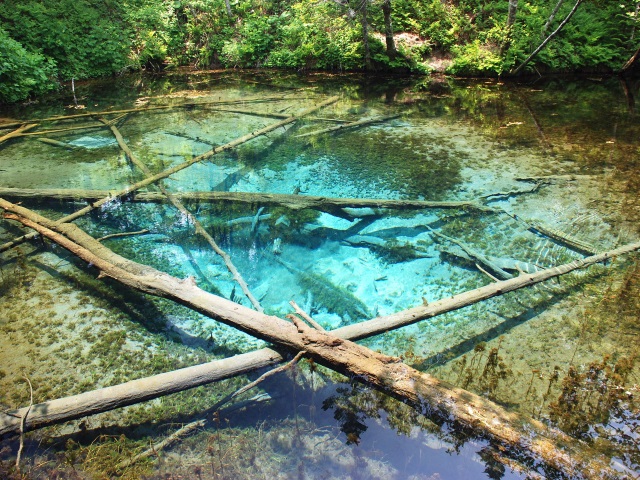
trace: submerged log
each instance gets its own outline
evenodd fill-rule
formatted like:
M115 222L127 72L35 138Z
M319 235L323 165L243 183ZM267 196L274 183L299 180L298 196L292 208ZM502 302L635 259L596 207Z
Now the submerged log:
M342 198L293 194L286 194L218 191L202 192L171 192L176 198L201 202L213 202L228 201L269 206L282 206L293 210L312 209L338 216L343 217L345 208L362 208L408 210L433 209L467 209L490 213L497 213L501 211L474 201L436 201ZM17 199L56 200L83 200L94 202L114 194L108 191L98 190L50 189L23 189L0 187L0 196ZM163 194L155 192L142 192L132 191L127 194L127 200L142 202L162 202L166 200ZM350 216L359 216L354 212L349 210Z
M41 137L36 139L42 143L43 143L63 148L69 150L77 150L81 148L77 146L67 143L44 137Z
M358 336L348 326L333 332L318 332L298 321L295 326L276 317L268 316L200 290L192 279L180 280L151 268L120 257L72 224L58 224L23 208L0 199L0 207L7 211L6 217L20 222L59 244L100 270L100 276L108 276L139 291L170 299L215 319L294 352L304 351L321 364L374 386L406 402L422 413L480 434L507 449L525 450L548 465L568 475L580 475L586 478L616 478L606 462L582 443L537 421L507 411L492 402L470 392L454 387L409 367L395 358L380 354L336 336L347 332L352 339ZM453 309L468 305L482 297L488 298L596 263L640 249L639 242L567 265L497 283L460 296ZM18 424L22 423L25 431L42 426L47 419L48 408L46 404L32 406L34 413L25 419L23 410L11 411L0 414L0 435L18 431ZM410 310L407 320L411 323L432 305ZM72 404L59 400L65 405L67 418L81 417ZM171 383L171 372L162 377ZM125 399L128 394L126 388L120 386ZM370 324L379 318L363 324Z
M475 262L477 262L489 270L503 280L512 278L512 275L507 272L495 263L493 262L483 254L470 247L461 241L437 232L429 227L430 232L434 235L455 244L459 247Z
M296 138L300 138L334 132L345 129L348 129L363 126L375 123L380 123L392 119L396 118L400 116L400 114L393 115L373 118L365 119L353 122L341 124L336 126L301 134L295 136Z
M4 135L0 137L0 144L12 138L15 138L26 135L23 133L37 126L39 124L21 124L21 126L15 130Z
M165 110L185 108L191 108L212 105L230 105L272 101L291 100L291 97L281 96L275 96L273 97L255 97L233 100L224 100L205 102L190 102L172 105L159 105L116 110L84 113L60 116L55 116L42 119L26 120L9 123L0 124L0 128L4 128L13 127L33 122L53 122L98 116L132 113L159 110Z
M66 223L78 218L96 209L109 202L119 199L136 191L148 185L153 184L178 172L196 163L198 163L215 155L236 147L251 140L297 120L326 106L338 101L339 97L334 96L284 120L275 123L245 135L228 143L215 148L191 159L116 192L111 192L104 197L77 211L58 220L57 223ZM35 238L38 235L28 234L17 238L0 246L0 253L16 246L27 240Z
M229 255L223 250L219 246L204 228L197 218L188 210L180 200L176 198L166 189L160 180L156 185L162 193L174 206L182 215L184 215L195 228L195 233L203 237L217 255L221 257L232 277L241 288L243 292L257 311L264 312L259 302L251 292L246 282L233 263ZM101 118L99 120L110 128L116 139L119 145L131 162L141 170L147 178L154 176L147 166L135 156L126 143L118 128L113 123Z

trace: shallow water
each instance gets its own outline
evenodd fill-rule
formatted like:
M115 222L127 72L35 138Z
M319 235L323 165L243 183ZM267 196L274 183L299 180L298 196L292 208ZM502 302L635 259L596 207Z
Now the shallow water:
M159 105L202 104L184 108L139 111L122 118L117 126L131 149L155 174L278 120L260 114L292 114L334 94L341 100L306 118L189 167L163 181L171 192L226 191L312 195L331 197L477 202L494 209L448 208L380 212L371 208L328 213L249 203L185 201L185 205L228 254L267 313L284 317L294 300L327 330L395 312L484 285L501 272L483 272L456 241L501 263L509 276L583 259L586 253L528 228L535 224L576 239L601 252L640 238L639 125L633 102L639 84L611 79L537 81L531 84L390 78L373 81L355 76L293 76L222 72L190 76L132 77L78 86L76 101L66 95L4 111L0 116L21 119ZM593 443L622 467L638 471L638 368L633 361L623 381L609 374L636 352L639 314L637 254L599 266L363 341L367 345L528 415L558 423L567 432ZM525 474L496 462L486 443L437 426L400 403L303 361L296 369L260 386L264 395L211 421L195 435L169 448L160 460L141 462L125 471L123 476L237 478L524 478ZM57 247L33 243L3 253L0 304L1 351L0 403L10 408L29 404L29 391L23 376L32 381L35 403L260 348L264 343L167 301L144 297L95 278L96 272ZM22 469L33 477L109 475L120 460L169 434L247 381L235 379L27 435ZM104 244L119 254L184 279L192 275L200 287L250 307L250 303L211 248L193 234L192 222L166 202L148 203L113 200L75 223L95 237L147 229L147 234L105 239ZM117 190L144 178L126 159L108 128L47 133L73 150L38 141L39 134L0 143L0 188ZM598 363L602 372L579 380L588 395L571 408L563 395L571 365L582 374ZM54 219L79 209L85 201L23 200L25 205ZM298 136L347 121L398 114L385 122L323 135ZM89 118L43 123L32 132L97 123ZM5 441L0 459L8 472L17 452L17 442ZM0 223L0 243L21 233L14 222ZM628 396L602 396L602 384L609 391L625 390Z

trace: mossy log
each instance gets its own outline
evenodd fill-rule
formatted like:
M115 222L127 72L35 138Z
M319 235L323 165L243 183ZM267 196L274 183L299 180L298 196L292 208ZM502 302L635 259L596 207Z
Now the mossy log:
M210 317L292 352L304 352L321 364L373 386L406 402L421 413L481 435L502 447L506 453L515 450L520 455L527 451L529 456L569 476L581 476L585 478L623 478L619 472L613 472L606 461L584 444L539 422L505 410L496 404L470 392L452 386L409 367L396 358L386 356L339 337L357 324L330 332L313 330L300 321L293 325L279 318L265 315L199 289L192 278L180 280L147 266L130 261L112 252L73 224L59 224L0 198L0 208L4 209L6 218L17 220L70 251L99 270L99 277L109 277L136 290L172 300ZM473 303L482 297L487 298L530 285L612 257L640 249L639 242L612 251L559 267L497 283L459 296L456 308ZM25 431L45 425L51 402L32 406L28 419L24 410L11 411L0 414L0 435L19 431L22 424ZM396 314L411 323L430 306L424 306L419 310L414 309ZM67 418L77 418L83 415L67 402ZM174 381L184 383L185 377L179 374L172 380L169 372L165 378L170 389ZM120 386L125 399L129 396L125 384ZM92 395L100 397L105 389Z
M130 185L119 191L111 192L104 197L73 213L58 220L57 223L65 223L76 219L96 209L109 202L119 199L132 193L142 188L155 183L176 173L194 164L210 158L215 155L232 149L240 145L290 123L294 122L301 118L322 108L338 101L339 97L334 96L285 119L252 132L228 143L217 147L202 154L134 184ZM15 239L0 246L0 253L16 246L29 239L35 238L35 234L28 234Z

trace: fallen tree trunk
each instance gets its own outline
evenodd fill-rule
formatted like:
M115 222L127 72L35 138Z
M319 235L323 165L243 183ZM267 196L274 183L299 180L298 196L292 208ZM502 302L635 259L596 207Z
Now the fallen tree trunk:
M28 124L24 125L21 123L19 128L0 137L0 144L12 138L23 136L25 132L37 126L37 124Z
M328 133L337 131L345 129L353 128L386 121L392 119L396 118L400 116L400 114L387 116L365 119L353 122L343 124L307 133L301 134L295 136L296 138L300 138Z
M508 412L492 402L467 391L453 387L430 376L412 369L395 358L379 354L335 335L350 331L348 326L330 333L313 330L299 321L295 326L281 319L259 313L199 289L191 279L179 280L155 269L125 259L113 253L73 224L60 224L46 219L28 210L0 199L0 207L7 211L7 218L17 220L67 249L100 270L100 276L108 276L139 291L170 299L215 319L294 352L304 351L321 364L374 386L406 402L422 413L478 433L508 449L523 449L553 468L570 475L581 475L587 478L614 478L606 462L583 444L559 431L550 429L540 422ZM612 251L564 266L490 285L478 290L487 298L541 281L541 273L546 273L546 279L625 253L640 249L639 242ZM12 411L0 415L0 434L17 431L15 423L22 424L25 431L36 428L35 413L46 413L47 409L43 404L33 406L34 414L26 419L26 412ZM469 292L460 296L470 305L469 300L483 296ZM419 311L412 309L407 320L412 324ZM454 309L463 307L459 301ZM364 323L369 325L380 318ZM126 397L126 388L120 385Z
M232 277L241 288L243 292L257 311L264 312L259 302L251 292L246 282L233 263L229 255L223 250L219 246L204 228L197 218L187 209L181 201L176 198L166 189L160 180L156 185L162 193L174 206L180 213L187 217L195 229L195 233L203 237L217 255L221 257ZM100 118L99 120L111 129L119 145L131 162L141 170L148 179L154 175L149 168L133 154L117 127L104 119Z
M217 154L231 149L246 142L297 120L302 117L320 109L337 101L340 97L334 96L284 120L275 123L263 128L250 133L228 143L217 147L211 150L146 179L136 183L116 192L111 192L106 196L77 211L58 220L57 223L66 223L78 218L100 207L105 204L130 194L148 185L155 183L160 180L170 176L194 164L209 158ZM16 246L29 239L35 238L38 235L28 234L15 239L0 246L0 253Z
M44 137L41 137L36 139L42 143L43 143L63 148L69 150L78 150L82 148L68 143L62 142L52 139Z
M39 122L54 122L73 119L90 117L141 112L147 111L186 108L192 108L201 106L216 105L229 105L251 103L260 103L272 101L291 100L291 97L279 96L272 97L252 97L243 99L231 100L223 100L207 102L191 102L173 105L160 105L108 111L94 112L78 114L50 117L42 119L24 120L16 122L0 124L0 128L8 128L22 125L26 123Z
M483 205L479 202L473 201L436 201L342 198L304 195L244 192L212 191L208 192L172 192L172 195L181 200L189 200L210 203L224 201L240 202L265 206L282 206L293 210L312 209L325 212L333 215L337 211L346 208L364 208L405 210L434 209L468 209L491 213L497 213L501 211ZM80 200L94 202L109 196L112 192L100 190L44 189L23 189L0 187L0 196L16 199L53 200ZM130 192L126 199L133 201L142 202L163 202L166 198L163 194L155 192ZM343 217L344 213L340 211L338 216Z
M476 262L477 262L497 275L500 279L504 280L512 278L512 275L505 271L481 253L470 247L461 241L437 232L429 227L429 231L434 235L455 244L459 247Z

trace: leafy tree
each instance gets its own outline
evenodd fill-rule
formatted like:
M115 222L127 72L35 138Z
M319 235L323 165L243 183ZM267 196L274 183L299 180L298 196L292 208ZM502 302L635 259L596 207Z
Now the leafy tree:
M55 62L40 54L27 52L21 44L9 37L6 31L0 28L0 103L6 103L15 102L26 99L30 94L41 94L56 87L56 82L51 79L55 69Z

